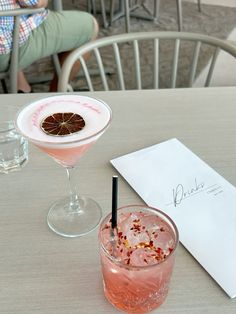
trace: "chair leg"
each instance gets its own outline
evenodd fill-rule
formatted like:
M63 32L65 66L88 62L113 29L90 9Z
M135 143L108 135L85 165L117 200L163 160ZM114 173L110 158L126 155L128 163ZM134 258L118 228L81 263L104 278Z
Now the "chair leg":
M202 12L201 1L202 0L198 0L198 8L199 12Z
M53 9L56 11L60 11L63 10L62 0L52 0L53 5Z
M153 11L150 11L148 7L145 6L145 2L141 2L143 3L141 4L136 0L135 1L129 0L119 0L119 12L115 14L114 13L114 1L116 0L110 0L110 24L117 19L121 17L125 16L126 30L127 33L131 32L130 31L130 17L132 16L146 20L151 20L155 22L157 21L159 14L159 12L160 0L154 0L154 4ZM138 8L142 6L149 15L150 16L146 15L134 14L136 13L132 11L134 11ZM144 0L147 1L149 0Z
M101 10L103 21L104 28L107 28L108 26L107 20L106 17L106 9L105 5L104 0L100 0Z
M110 0L110 19L109 24L112 25L113 20L114 16L115 2L115 0Z
M106 17L106 10L104 0L100 0L101 13L102 13L103 24L104 28L107 28L109 24L108 23ZM95 0L87 0L87 11L93 14L94 15L96 15L97 12Z
M90 2L91 10L94 16L95 14L96 16L96 7L95 0L89 0Z
M157 22L159 15L160 1L161 0L154 0L154 14L153 12L154 21Z
M126 27L126 32L129 33L130 31L130 11L129 0L125 0L125 11Z
M58 77L59 77L59 76L61 72L61 67L59 59L58 54L53 54L52 56L52 60L55 71Z
M91 0L87 0L87 10L90 14L92 11Z
M181 31L182 31L182 23L183 25L182 20L182 3L181 1L183 0L176 0L177 2L177 12L178 26L178 30Z

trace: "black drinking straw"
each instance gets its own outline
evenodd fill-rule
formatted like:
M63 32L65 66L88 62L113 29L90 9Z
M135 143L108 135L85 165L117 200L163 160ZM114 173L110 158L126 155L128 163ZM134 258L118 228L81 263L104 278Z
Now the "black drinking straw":
M111 226L113 230L117 227L117 208L118 190L118 176L113 176L112 179L112 213L111 222Z

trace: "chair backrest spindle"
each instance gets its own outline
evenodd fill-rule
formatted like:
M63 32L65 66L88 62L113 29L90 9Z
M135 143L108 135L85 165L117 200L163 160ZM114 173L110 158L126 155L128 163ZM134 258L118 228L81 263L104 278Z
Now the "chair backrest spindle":
M153 87L155 89L159 88L159 40L160 39L156 38L154 40L154 56L153 77L154 84Z
M211 82L212 77L216 62L218 54L219 54L220 49L221 48L217 47L212 57L212 58L208 72L207 77L205 83L205 87L209 87Z
M88 87L90 91L94 91L94 90L90 74L86 63L82 55L79 59L80 61L81 66L83 70L83 72L85 76Z
M103 64L101 55L99 50L97 49L99 48L95 48L94 51L96 58L97 62L101 77L103 85L105 91L108 91L109 89L109 88L106 77L104 66Z
M16 92L17 88L17 75L18 67L15 65L18 65L18 61L19 45L19 32L20 20L20 16L14 16L14 23L13 38L14 46L11 53L11 61L9 70L10 74L10 92L12 93Z
M135 71L136 79L137 89L142 89L142 83L141 74L140 59L139 48L138 41L136 40L133 41L134 55L135 67Z
M199 41L197 41L195 47L193 55L192 63L191 64L190 74L189 83L189 87L192 87L193 85L196 74L196 73L198 62L200 51L201 46L201 42Z
M171 82L170 84L171 88L175 88L176 86L177 75L178 65L179 56L180 44L180 40L178 39L176 39L175 42L174 52L172 68L171 78Z
M113 47L115 59L116 63L118 79L119 81L120 90L125 90L125 86L123 72L121 60L118 44L117 46L117 43L113 43Z

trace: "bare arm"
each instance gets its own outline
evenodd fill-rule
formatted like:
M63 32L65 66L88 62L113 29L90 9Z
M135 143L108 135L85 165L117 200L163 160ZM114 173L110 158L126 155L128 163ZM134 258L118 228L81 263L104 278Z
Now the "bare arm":
M48 3L48 0L18 0L18 4L19 2L20 6L25 7L39 8L43 7L47 7Z

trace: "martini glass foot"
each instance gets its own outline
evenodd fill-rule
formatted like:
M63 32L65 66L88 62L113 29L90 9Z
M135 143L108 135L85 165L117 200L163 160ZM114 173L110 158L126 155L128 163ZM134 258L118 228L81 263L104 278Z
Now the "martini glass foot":
M102 215L102 211L99 205L93 200L89 198L85 197L79 197L78 201L78 205L74 210L71 206L70 200L71 202L70 196L53 204L50 209L47 218L47 223L51 230L60 235L66 237L75 237L82 236L94 230L98 225L101 219Z

